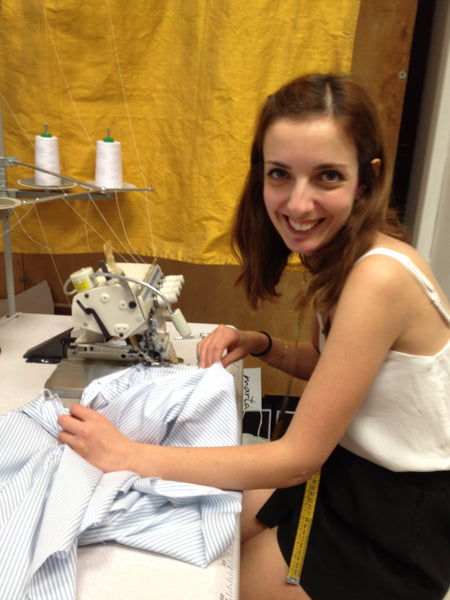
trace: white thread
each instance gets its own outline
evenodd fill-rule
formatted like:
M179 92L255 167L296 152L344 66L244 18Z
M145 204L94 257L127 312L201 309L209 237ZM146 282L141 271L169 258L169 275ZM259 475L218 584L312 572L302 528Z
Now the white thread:
M97 147L96 163L95 176L95 184L100 187L109 188L123 188L121 146L120 142L114 141L97 140Z
M14 119L25 138L26 138L31 146L33 145L33 141L27 133L14 112L8 103L6 98L2 92L0 90L0 96L2 104L6 106L8 109L13 119Z
M57 62L60 69L63 80L69 97L79 121L81 126L85 133L92 147L94 146L92 139L82 120L80 113L77 106L75 102L66 77L65 73L53 36L49 21L48 20L47 14L44 2L45 1L41 0L43 14L50 39Z
M83 225L85 233L86 244L88 249L88 253L91 254L92 254L91 245L90 247L88 228L85 222Z
M123 248L126 254L128 250L124 243L119 237L116 232L111 226L89 193L90 204L97 212L99 217L103 220L106 226L111 234L119 243ZM109 241L104 237L86 220L76 210L72 204L69 204L66 199L65 201L70 207L81 219L85 221L92 231L104 242ZM113 249L120 257L124 262L126 262L125 258L119 252L119 251L113 248Z
M109 17L111 32L111 37L120 81L125 108L129 124L131 134L135 149L137 160L144 184L144 187L148 187L145 171L143 167L138 149L132 121L129 108L126 91L121 69L112 17L110 4L109 0L107 0L108 13ZM146 203L147 218L149 227L151 250L153 256L155 256L155 252L154 239L151 219L149 205L149 197L148 192L144 192Z
M120 209L120 205L118 199L118 195L119 194L115 193L115 200L117 212L118 215L121 223L123 232L125 237L125 239L130 249L132 254L137 255L139 254L137 252L130 240L126 229L124 219L122 213ZM122 241L122 244L125 248L125 243L124 245ZM142 262L146 262L142 259L141 258ZM138 262L138 260L135 261Z
M39 213L38 207L35 203L33 206L43 237L51 259L52 264L60 284L65 294L67 302L69 305L71 300L67 294L64 289L64 283L62 280L61 276L57 267L56 261L51 251L51 247L49 246L48 241Z
M44 169L60 173L60 168L58 142L58 138L54 136L49 136L35 135L35 165ZM61 186L61 178L50 174L35 170L35 185L44 187Z
M256 434L256 438L260 438L261 431L263 423L263 416L262 407L261 405L257 411L250 411L248 408L243 410L242 417L242 421L243 419L245 414L249 413L253 413L257 412L259 415L259 421L258 428Z

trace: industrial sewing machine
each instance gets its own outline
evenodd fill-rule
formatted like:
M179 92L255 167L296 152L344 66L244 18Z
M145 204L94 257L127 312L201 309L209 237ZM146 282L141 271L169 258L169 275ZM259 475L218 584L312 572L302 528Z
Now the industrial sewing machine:
M184 280L183 276L179 275L165 277L156 261L151 265L135 263L120 263L100 261L101 270L95 273L91 267L84 268L72 274L65 285L65 293L70 293L67 288L70 283L74 286L72 306L72 315L74 328L72 334L76 337L68 346L67 356L77 357L87 360L93 359L127 361L144 361L150 364L162 364L170 362L177 362L166 328L166 321L171 320L182 337L189 337L190 330L180 310L173 310L172 306L178 299Z
M182 338L189 338L192 332L179 309L174 310L172 306L178 299L184 280L182 275L165 276L156 261L152 265L137 263L116 263L110 253L106 252L106 261L100 261L100 269L94 273L93 267L85 267L71 274L64 286L65 293L72 295L72 312L73 328L42 345L30 349L25 356L28 361L60 363L44 386L56 392L63 398L73 399L81 396L82 391L91 380L137 362L144 362L155 367L178 362L166 328L167 321L171 321Z

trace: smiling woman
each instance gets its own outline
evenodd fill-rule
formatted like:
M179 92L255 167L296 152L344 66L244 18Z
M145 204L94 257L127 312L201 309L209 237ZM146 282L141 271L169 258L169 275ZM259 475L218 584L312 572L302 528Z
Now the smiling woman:
M268 598L328 600L442 598L448 585L450 515L448 499L450 443L448 421L450 312L445 298L425 260L408 244L396 216L389 208L384 190L385 157L376 110L363 89L348 77L314 74L293 80L267 99L257 122L248 175L235 221L234 240L242 262L241 278L251 304L276 296L276 285L291 253L298 253L308 272L308 286L299 286L299 305L312 304L316 312L310 343L292 343L254 331L238 331L222 326L199 344L200 367L221 359L224 366L251 353L271 366L309 381L284 437L272 443L272 454L261 446L248 458L241 454L240 476L249 463L253 468L244 497L242 527L241 598ZM295 530L303 532L303 498L311 500L309 484L295 485L295 480L316 479L320 475L315 512L301 576L291 577L291 565L298 563ZM417 557L433 557L431 571ZM270 496L268 487L278 477L277 490ZM261 490L253 489L257 472L261 479ZM288 589L297 580L303 589Z
M450 341L450 311L446 299L425 259L402 239L402 229L387 208L383 192L384 154L376 113L363 89L346 76L312 74L293 81L268 98L259 117L249 172L235 219L235 238L242 260L242 278L251 304L271 296L292 250L298 251L310 274L309 288L298 287L302 302L312 301L316 313L309 341L293 342L258 331L242 330L221 325L196 345L200 369L211 368L220 361L225 367L252 354L268 365L308 382L285 434L271 442L252 445L200 448L164 447L130 441L103 417L75 404L59 423L64 429L58 438L100 469L110 471L130 470L144 477L151 476L244 491L240 591L241 599L378 600L382 598L440 600L448 587L450 508L448 500L450 443L448 414ZM286 579L294 543L306 482L320 471L315 515L301 576ZM276 488L268 501L269 490Z

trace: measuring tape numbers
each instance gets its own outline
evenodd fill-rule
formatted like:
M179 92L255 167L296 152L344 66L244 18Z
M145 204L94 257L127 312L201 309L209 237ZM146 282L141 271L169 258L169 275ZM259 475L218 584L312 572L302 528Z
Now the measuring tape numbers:
M302 506L290 563L288 576L286 582L293 585L300 585L300 579L305 557L314 514L320 480L320 468L306 483Z

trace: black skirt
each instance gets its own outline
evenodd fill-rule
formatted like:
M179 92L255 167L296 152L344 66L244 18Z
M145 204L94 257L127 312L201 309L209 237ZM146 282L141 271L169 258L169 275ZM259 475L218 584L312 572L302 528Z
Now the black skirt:
M316 507L300 583L313 600L442 600L450 585L450 471L423 473L395 473L354 455L338 446L323 467ZM268 527L278 526L278 542L285 561L289 564L296 533L305 484L296 487L277 490L258 513L257 518Z

